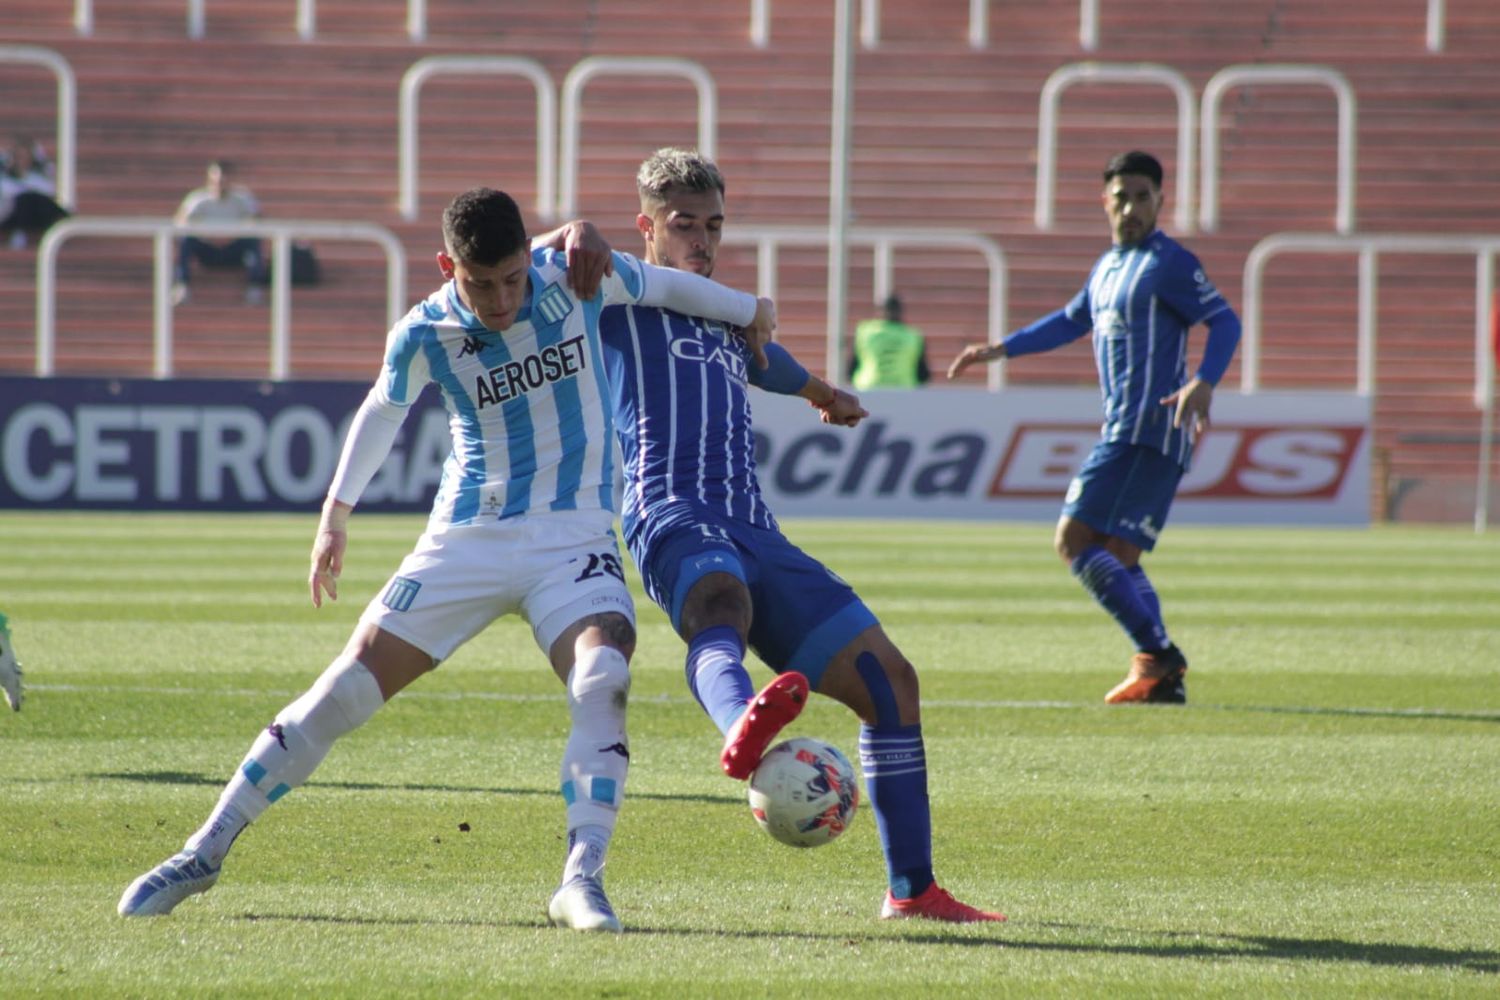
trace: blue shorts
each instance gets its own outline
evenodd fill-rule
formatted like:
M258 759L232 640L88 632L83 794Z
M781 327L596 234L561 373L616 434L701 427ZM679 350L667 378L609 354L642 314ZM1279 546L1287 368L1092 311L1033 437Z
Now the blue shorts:
M1174 459L1152 448L1121 442L1102 441L1094 447L1068 488L1062 513L1102 533L1123 539L1146 551L1152 550L1164 526L1184 470Z
M763 528L725 517L691 501L678 501L651 516L655 523L632 541L649 538L649 547L631 547L649 596L670 615L674 629L679 629L682 605L689 590L701 578L713 572L728 572L746 584L753 602L753 619L748 638L750 648L776 672L794 669L806 675L815 689L832 657L878 620L846 582L787 540L780 530Z

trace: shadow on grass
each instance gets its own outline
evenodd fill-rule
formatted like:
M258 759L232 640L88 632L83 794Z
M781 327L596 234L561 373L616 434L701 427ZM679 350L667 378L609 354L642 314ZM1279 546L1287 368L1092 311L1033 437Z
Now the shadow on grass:
M999 926L992 936L961 935L932 925L900 930L879 934L635 926L626 926L626 935L820 941L859 944L899 941L906 944L992 948L1050 953L1125 955L1170 959L1302 960L1323 963L1336 962L1385 967L1454 968L1482 974L1500 975L1500 951L1383 943L1352 942L1335 939L1173 932L1144 932L1123 928L1106 928L1041 922L1033 927L1095 936L1101 933L1160 937L1160 943L1119 943L1025 939L1013 935L1026 930L1024 923ZM274 921L380 926L436 926L551 929L543 920L425 919L246 912L234 918L253 922Z
M1214 704L1194 707L1215 711L1278 714L1305 715L1391 719L1478 722L1495 724L1500 722L1500 713L1477 711L1471 712L1416 708L1407 709L1393 708L1389 709L1349 707L1269 706Z
M1166 940L1159 944L1101 945L1063 942L1014 942L1013 947L1028 947L1046 951L1091 952L1095 951L1163 957L1264 959L1354 963L1378 966L1459 968L1485 974L1500 974L1500 951L1476 949L1453 949L1422 945L1344 941L1336 939L1223 934L1204 935L1193 932L1153 932ZM1139 934L1143 932L1122 928L1103 928L1084 925L1041 923L1041 927L1082 933Z
M331 781L310 781L301 787L334 789L352 791L413 791L467 794L474 793L510 796L556 796L559 792L551 788L490 787L424 783L398 783ZM222 787L227 779L223 777L171 771L145 771L141 772L108 772L88 774L86 778L157 784ZM631 800L743 804L743 795L684 794L644 792L631 789Z

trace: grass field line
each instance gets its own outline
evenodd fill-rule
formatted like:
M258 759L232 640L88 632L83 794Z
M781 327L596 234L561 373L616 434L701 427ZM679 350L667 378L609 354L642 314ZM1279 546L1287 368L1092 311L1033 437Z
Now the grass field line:
M1403 719L1424 719L1500 723L1500 712L1468 711L1421 707L1393 708L1344 706L1195 704L1187 706L1153 706L1158 709L1306 715L1325 715ZM304 692L287 690L229 688L208 690L188 687L114 685L28 684L28 691L67 693L98 693L176 697L180 696L279 697L291 700ZM978 699L938 699L923 699L923 707L974 710L1106 710L1101 703L1093 701ZM468 699L522 703L560 701L561 693L551 694L481 691L445 692L404 691L400 696L402 700L458 701ZM693 699L683 696L659 694L631 698L633 704L694 705ZM1134 706L1107 709L1115 712L1137 710Z

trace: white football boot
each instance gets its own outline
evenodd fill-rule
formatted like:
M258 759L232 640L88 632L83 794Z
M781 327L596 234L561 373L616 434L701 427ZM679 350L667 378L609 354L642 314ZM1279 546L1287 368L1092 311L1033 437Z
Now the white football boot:
M622 927L605 894L600 879L579 875L564 883L554 894L549 902L548 913L553 925L577 930L622 933Z
M206 891L213 886L219 876L220 869L212 868L195 854L183 850L135 880L122 895L117 908L121 916L151 916L168 914L182 901L189 896Z
M5 699L12 711L20 711L23 699L22 670L14 652L7 617L0 612L0 689L3 689Z

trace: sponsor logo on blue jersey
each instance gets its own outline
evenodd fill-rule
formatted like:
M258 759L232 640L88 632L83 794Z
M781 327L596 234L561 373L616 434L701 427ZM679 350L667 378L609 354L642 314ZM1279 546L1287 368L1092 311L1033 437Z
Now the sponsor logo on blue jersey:
M484 342L479 336L473 335L466 335L457 356L460 358L471 355L478 355L484 346Z
M475 377L475 398L480 409L516 398L544 386L575 376L587 367L587 353L584 336L580 335L543 348L533 354L498 365Z
M687 361L708 364L717 364L725 369L741 383L747 378L747 367L744 358L736 351L727 345L690 338L680 337L672 340L670 344L670 351L676 358Z

